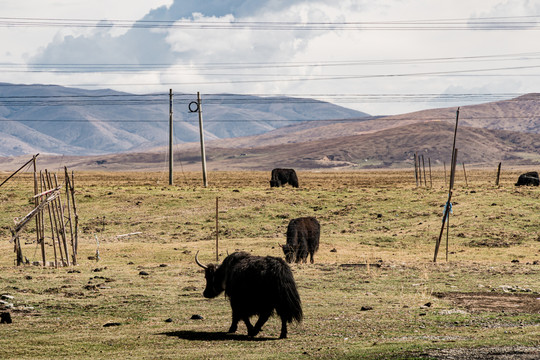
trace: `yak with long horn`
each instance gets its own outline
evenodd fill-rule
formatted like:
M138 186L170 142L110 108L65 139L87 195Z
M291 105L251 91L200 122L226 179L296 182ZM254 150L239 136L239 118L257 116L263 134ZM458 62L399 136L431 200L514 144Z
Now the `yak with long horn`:
M199 262L197 253L194 259L198 265L205 269L206 286L202 296L209 298L213 298L224 292L229 299L232 311L232 323L228 332L233 333L237 331L238 323L241 319L245 324L248 331L248 336L253 337L257 335L271 315L275 313L281 318L281 329L280 338L287 338L287 324L294 321L301 322L303 317L301 302L291 269L283 259L269 256L264 257L258 256L253 256L246 252L235 252L227 256L220 265L212 264L204 265ZM258 315L258 319L254 327L250 321L250 317Z

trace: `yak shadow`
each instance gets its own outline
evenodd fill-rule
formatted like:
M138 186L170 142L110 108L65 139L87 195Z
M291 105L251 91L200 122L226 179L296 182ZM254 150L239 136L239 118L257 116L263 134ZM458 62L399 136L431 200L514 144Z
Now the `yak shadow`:
M191 331L172 331L156 334L159 335L163 335L172 337L176 337L180 339L195 341L225 341L229 340L246 341L260 341L277 340L277 338L259 337L250 337L246 335L242 335L238 334L222 332L213 332Z

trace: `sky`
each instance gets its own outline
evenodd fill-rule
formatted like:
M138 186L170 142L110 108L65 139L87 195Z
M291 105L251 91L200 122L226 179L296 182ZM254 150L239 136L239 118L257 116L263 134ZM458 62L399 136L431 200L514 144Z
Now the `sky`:
M92 0L0 0L0 82L23 84L51 84L92 89L107 88L134 93L166 92L203 94L226 93L317 98L375 115L391 115L431 108L460 106L516 97L522 94L539 91L536 84L540 77L540 0L343 0Z

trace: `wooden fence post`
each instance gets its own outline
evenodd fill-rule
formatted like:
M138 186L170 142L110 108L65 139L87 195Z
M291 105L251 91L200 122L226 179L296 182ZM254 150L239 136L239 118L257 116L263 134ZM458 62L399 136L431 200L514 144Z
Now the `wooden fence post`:
M432 188L432 177L431 164L429 156L428 158L429 171L430 179L430 188Z
M436 262L439 248L443 233L446 221L449 216L451 208L451 202L452 192L455 170L455 165L457 161L457 156L456 141L458 125L459 117L459 106L456 113L456 121L455 126L453 143L452 150L452 161L449 190L448 198L443 216L442 224L440 233L436 243L433 262Z
M419 184L418 173L418 166L417 159L417 155L415 152L414 157L415 174L416 186L417 188Z
M418 156L417 155L418 163L418 167L419 179L419 183L421 187L422 184L422 170L420 160L420 156L422 155Z
M465 166L464 162L462 163L464 175L466 184L466 187L468 187L468 183L467 176L465 168Z
M422 163L424 179L424 186L427 187L426 171L425 166L424 155L422 155Z
M499 162L497 171L497 175L495 184L498 188L499 187L499 183L500 177L501 167L502 163L500 162Z
M447 175L446 168L446 164L447 163L443 162L444 172L444 182L445 180L444 184L446 187L447 183Z

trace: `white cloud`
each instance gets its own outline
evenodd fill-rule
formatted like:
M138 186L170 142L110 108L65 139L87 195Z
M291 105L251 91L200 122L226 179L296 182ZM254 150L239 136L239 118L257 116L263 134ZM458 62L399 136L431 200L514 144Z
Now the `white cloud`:
M92 83L128 91L161 91L170 87L179 92L226 92L276 94L441 94L451 90L498 92L522 92L537 91L535 74L540 74L540 70L531 69L484 72L477 76L463 74L400 76L407 74L538 65L538 57L530 56L528 60L511 58L470 61L459 60L412 62L396 61L402 59L459 58L475 56L537 52L536 31L407 30L395 30L396 22L425 20L460 19L467 26L467 18L536 15L540 13L540 1L498 1L486 0L447 2L423 0L340 1L226 0L147 0L115 1L97 0L93 2L60 0L48 7L36 0L25 2L6 0L6 16L19 17L118 19L175 21L177 25L195 25L194 29L175 27L168 29L100 29L0 28L0 40L10 46L0 57L0 61L64 64L98 63L171 64L171 68L135 74L109 74L71 75L4 73L1 81L51 82L75 84ZM257 30L235 27L234 22L346 23L359 23L357 30ZM376 102L363 102L343 104L374 114L410 111L433 105L420 103L382 103L379 98ZM220 68L211 72L209 64L216 63L290 63L321 63L321 66L249 68ZM202 21L221 23L222 29L200 29ZM338 61L356 61L357 65L341 66L323 66ZM319 76L328 76L333 80L319 80ZM142 85L120 86L129 83ZM300 78L313 81L295 81Z

